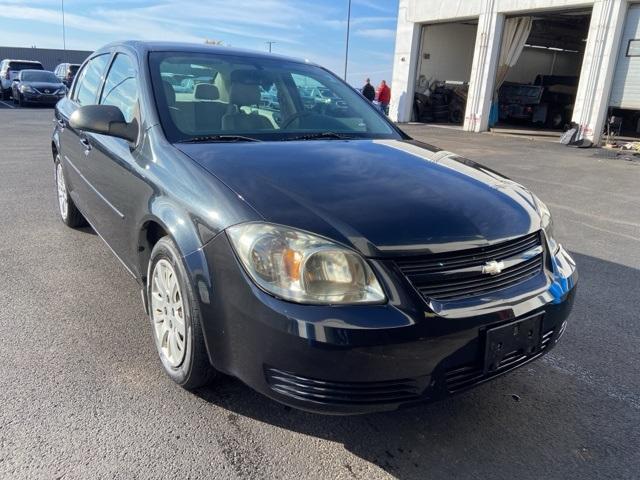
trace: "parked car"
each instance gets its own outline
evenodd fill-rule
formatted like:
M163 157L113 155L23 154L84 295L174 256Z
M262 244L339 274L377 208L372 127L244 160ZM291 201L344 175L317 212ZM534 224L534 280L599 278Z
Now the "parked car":
M554 129L562 129L571 117L577 89L578 77L570 76L538 75L533 85L505 82L499 91L499 120L515 120Z
M70 88L77 72L81 64L61 63L54 69L54 73L67 88Z
M546 355L563 335L574 298L577 275L574 260L555 239L549 209L528 189L474 162L411 139L342 80L319 66L284 57L204 45L128 42L109 45L95 52L79 72L72 94L57 103L51 147L57 187L57 206L62 222L73 228L89 223L139 284L160 361L170 379L190 390L211 382L219 371L235 376L264 395L295 407L322 413L361 413L393 409L452 395ZM184 71L190 65L216 68L221 101L207 102L176 94L165 73ZM293 78L319 83L345 102L364 128L358 129L329 110L321 114L304 108ZM271 83L279 90L281 122L259 113L260 87L269 89Z
M272 86L269 90L265 90L260 86L260 103L262 107L273 110L278 110L280 109L278 97L276 88Z
M2 100L9 100L12 92L12 85L13 81L21 70L25 69L36 70L43 70L43 67L41 63L36 61L22 60L4 59L0 64L0 96Z
M22 70L14 80L12 84L12 95L14 103L24 106L28 104L39 104L52 105L66 95L67 88L53 72L41 70Z
M315 87L312 94L316 104L329 109L347 111L347 103L341 98L334 93L331 89L324 87Z

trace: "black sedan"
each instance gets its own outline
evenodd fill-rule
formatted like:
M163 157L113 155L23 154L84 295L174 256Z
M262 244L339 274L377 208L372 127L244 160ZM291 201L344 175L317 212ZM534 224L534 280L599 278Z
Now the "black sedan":
M347 84L320 66L288 58L210 46L128 42L100 48L83 64L69 95L57 104L52 144L59 212L64 223L74 228L89 222L139 284L160 361L171 379L190 390L211 382L218 371L235 376L258 391L285 404L317 412L346 414L388 410L445 397L496 377L546 354L563 335L574 298L577 275L573 259L554 238L550 211L534 194L504 176L452 153L412 140ZM313 109L300 95L301 88L323 88L346 103L348 115ZM193 92L177 92L166 79L176 75L196 75L203 71L216 72L208 82L198 84ZM279 110L262 108L260 91L275 91Z
M53 72L41 70L22 70L15 79L12 84L12 92L13 102L22 106L26 105L27 103L36 104L53 105L66 95L67 88Z

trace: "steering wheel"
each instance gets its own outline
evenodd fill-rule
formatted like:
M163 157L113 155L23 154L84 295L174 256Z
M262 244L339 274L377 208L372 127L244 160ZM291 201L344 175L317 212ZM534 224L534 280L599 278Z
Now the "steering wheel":
M302 112L297 112L291 115L287 118L283 120L280 126L281 129L286 129L293 121L298 120L302 118L314 115L312 112L306 111L300 111Z

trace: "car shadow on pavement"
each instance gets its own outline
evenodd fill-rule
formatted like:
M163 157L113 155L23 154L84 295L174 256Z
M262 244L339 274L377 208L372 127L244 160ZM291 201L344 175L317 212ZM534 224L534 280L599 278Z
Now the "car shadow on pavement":
M634 428L640 416L640 396L636 395L639 380L630 372L610 373L636 349L632 339L640 334L640 326L634 321L635 305L640 304L640 270L579 254L573 254L578 266L580 277L576 301L567 332L558 346L547 356L494 381L449 399L393 412L356 416L323 416L285 407L255 392L235 379L223 377L213 386L197 391L200 397L227 410L230 421L237 423L239 415L287 430L339 443L351 453L378 466L392 476L403 479L446 478L628 478L625 473L640 468L640 462L634 455L631 446L640 444L640 434ZM603 345L603 319L611 318L612 314L616 316L616 325L628 328L611 331L609 340L618 348L607 357L593 359L593 354L612 346ZM346 463L344 477L361 478L356 466ZM613 387L607 382L616 380L617 386Z

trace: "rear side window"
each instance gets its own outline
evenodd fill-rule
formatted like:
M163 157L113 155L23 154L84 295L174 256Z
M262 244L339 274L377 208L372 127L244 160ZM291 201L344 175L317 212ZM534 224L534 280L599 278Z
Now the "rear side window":
M107 75L101 97L100 104L116 106L121 110L127 122L131 122L134 117L138 99L138 87L135 67L132 61L127 55L120 53L116 55Z
M81 73L74 91L73 98L79 105L88 105L95 104L97 100L98 92L109 58L109 54L102 54L92 59L86 64Z
M27 69L38 70L43 70L43 66L37 62L17 62L13 61L9 63L9 70L14 71L19 71Z

